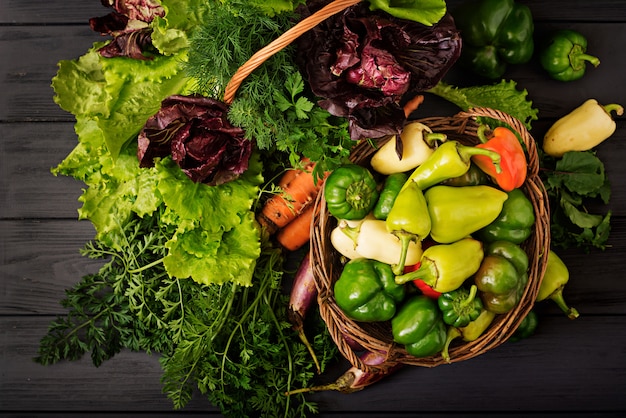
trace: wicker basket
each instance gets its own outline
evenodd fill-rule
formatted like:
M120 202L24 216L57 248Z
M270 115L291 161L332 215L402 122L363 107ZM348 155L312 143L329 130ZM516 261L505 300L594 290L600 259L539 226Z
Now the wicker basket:
M550 240L548 196L538 175L539 164L535 141L519 121L504 113L491 109L477 108L451 117L435 117L418 120L437 132L445 133L448 137L467 145L478 144L476 116L487 116L507 123L518 132L526 147L528 160L528 176L522 188L533 204L536 217L533 234L521 245L529 256L529 280L520 303L510 313L498 315L486 332L478 339L472 342L457 344L453 343L449 351L451 363L472 358L496 347L507 340L533 306L545 270ZM316 214L312 223L311 250L312 266L319 292L318 299L321 315L342 355L353 365L364 370L371 370L399 363L427 367L432 367L447 363L440 355L418 358L408 354L404 347L393 342L390 323L364 323L348 319L337 305L333 293L333 287L342 270L342 256L332 248L330 233L337 223L327 210L323 194L321 192L316 202ZM355 341L368 351L388 352L387 362L380 366L370 366L363 364L358 355L351 347ZM369 141L362 141L352 150L351 161L369 167L369 159L376 150ZM381 145L390 138L382 138L375 142Z
M491 109L479 108L450 117L431 118L419 120L435 131L445 133L448 137L469 145L478 143L476 117L485 116L501 120L507 123L520 134L528 152L529 170L527 179L522 188L533 203L536 219L534 233L522 244L530 258L529 280L522 299L514 310L505 315L499 315L485 334L475 341L450 348L450 362L468 359L485 352L506 341L533 306L545 269L550 237L548 199L543 185L538 176L539 165L535 142L522 123L508 115ZM318 299L321 315L341 353L353 365L363 370L372 370L378 368L387 368L398 363L430 367L446 363L441 356L418 358L409 355L403 348L392 342L390 323L367 324L355 322L347 318L335 302L332 291L334 282L338 279L342 266L340 255L334 251L330 242L330 233L336 224L334 219L328 212L321 192L316 202L316 208L311 228L311 260L319 292ZM329 17L361 1L357 0L334 0L321 9L301 21L256 53L238 69L225 88L224 103L231 104L243 80L270 57L291 43L301 35ZM346 339L346 335L367 350L388 353L387 361L379 366L364 365ZM375 151L370 142L364 141L355 146L351 155L353 161L367 166L370 157ZM375 141L380 145L389 138L382 138Z

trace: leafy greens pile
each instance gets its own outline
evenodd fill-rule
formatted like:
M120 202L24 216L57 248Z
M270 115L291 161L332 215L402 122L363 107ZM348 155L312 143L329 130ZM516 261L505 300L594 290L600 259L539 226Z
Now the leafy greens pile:
M42 364L77 359L89 351L96 366L125 348L159 353L163 372L163 388L177 409L188 403L194 390L199 390L227 416L275 416L280 409L286 415L304 416L317 407L302 396L283 396L290 389L308 386L316 368L310 355L293 330L287 316L288 298L284 291L285 257L257 228L253 213L265 179L259 151L253 152L247 171L234 181L212 187L191 181L169 157L159 158L151 168L139 168L137 157L137 136L147 119L159 110L162 100L170 95L194 93L199 81L186 71L190 42L201 22L212 20L207 17L223 9L235 14L256 2L237 2L162 0L166 13L150 22L152 44L159 52L142 61L125 57L105 58L98 51L104 43L97 43L79 59L61 62L52 83L58 105L75 116L78 145L52 172L72 177L86 183L78 218L91 221L97 234L81 253L105 261L99 272L84 277L74 288L67 290L62 304L69 312L51 323L47 335L42 338L37 361ZM320 320L311 324L314 348L323 368L335 356L336 348ZM272 5L292 10L291 1L260 2L254 14L265 21L263 10L273 13ZM294 97L301 87L294 76L288 90L281 84L282 94L296 103L298 112L304 107Z

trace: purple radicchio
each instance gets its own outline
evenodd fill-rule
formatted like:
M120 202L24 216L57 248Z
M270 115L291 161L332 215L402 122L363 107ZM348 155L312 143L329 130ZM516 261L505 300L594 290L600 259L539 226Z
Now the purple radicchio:
M160 110L148 119L138 138L138 157L141 167L150 167L154 165L154 158L170 156L179 165L184 173L193 181L210 185L219 185L235 179L247 170L250 156L252 152L252 142L245 138L243 129L232 126L226 117L228 106L221 101L201 96L190 96L174 95L163 100Z
M166 10L155 0L101 0L102 4L113 9L107 16L91 18L89 22L91 29L104 35L109 35L114 38L107 44L98 50L101 55L108 58L121 56L142 60L151 59L145 53L154 51L151 36L152 30L149 26L156 16L163 17Z
M375 138L400 132L406 120L402 105L403 100L429 89L439 82L459 57L461 49L461 38L451 16L447 14L434 26L427 26L417 22L399 19L380 11L371 12L366 4L359 3L324 21L297 39L298 63L314 94L321 98L319 105L334 115L348 118L351 138L355 140L363 138ZM312 0L298 10L304 18L325 5L327 0Z

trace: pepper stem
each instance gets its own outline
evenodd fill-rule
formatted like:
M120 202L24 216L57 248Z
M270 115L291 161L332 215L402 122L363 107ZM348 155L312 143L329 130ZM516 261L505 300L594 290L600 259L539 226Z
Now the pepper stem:
M563 288L561 287L551 294L549 298L554 301L561 310L567 315L569 319L575 319L579 316L579 312L574 308L568 306L564 299L563 294Z
M340 229L342 233L343 233L351 239L354 245L354 248L356 248L358 244L358 239L360 232L360 226L356 227L352 227L345 223L345 225L340 225Z
M481 143L485 143L488 142L489 138L488 139L485 133L485 131L486 131L488 127L486 127L488 126L483 124L478 126L476 134Z
M439 142L445 142L447 139L447 135L443 133L431 132L423 132L423 140L429 147L433 148L434 144L438 141Z
M617 104L608 104L603 106L602 106L606 113L610 115L612 111L616 111L614 112L619 116L623 115L624 111L624 109L621 105Z
M394 235L399 238L402 246L401 251L400 258L398 264L392 266L392 270L395 275L401 275L404 271L404 269L408 252L408 248L411 242L415 242L417 239L417 235L413 234L403 231L395 231Z
M469 291L468 297L462 301L460 305L461 305L462 308L472 304L477 294L477 286L473 284L470 288Z
M458 144L457 149L459 154L464 161L469 161L473 155L482 155L488 157L493 163L495 167L496 173L501 173L502 169L500 164L501 158L500 154L494 151L482 148L475 147Z
M430 286L434 288L437 282L438 277L438 273L437 269L436 264L433 260L426 257L422 257L419 268L413 271L404 274L396 275L395 280L396 284L403 284L414 280L419 278L425 283Z
M585 62L589 62L591 64L595 67L599 66L600 62L599 58L585 53L583 49L580 45L575 45L572 49L569 54L569 58L571 67L575 70L580 70L585 66Z
M446 340L444 344L444 347L441 353L443 359L448 363L450 363L449 346L453 340L462 336L461 332L458 328L454 327L449 327L447 333Z

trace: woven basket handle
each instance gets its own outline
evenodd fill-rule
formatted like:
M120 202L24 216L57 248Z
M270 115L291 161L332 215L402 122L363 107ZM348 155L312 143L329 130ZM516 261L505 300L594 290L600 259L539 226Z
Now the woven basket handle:
M301 35L329 17L344 10L345 9L360 2L362 0L335 0L315 13L302 20L266 46L258 51L245 63L238 69L230 80L225 89L224 100L225 104L231 104L234 99L236 92L247 76L273 55L287 46Z

